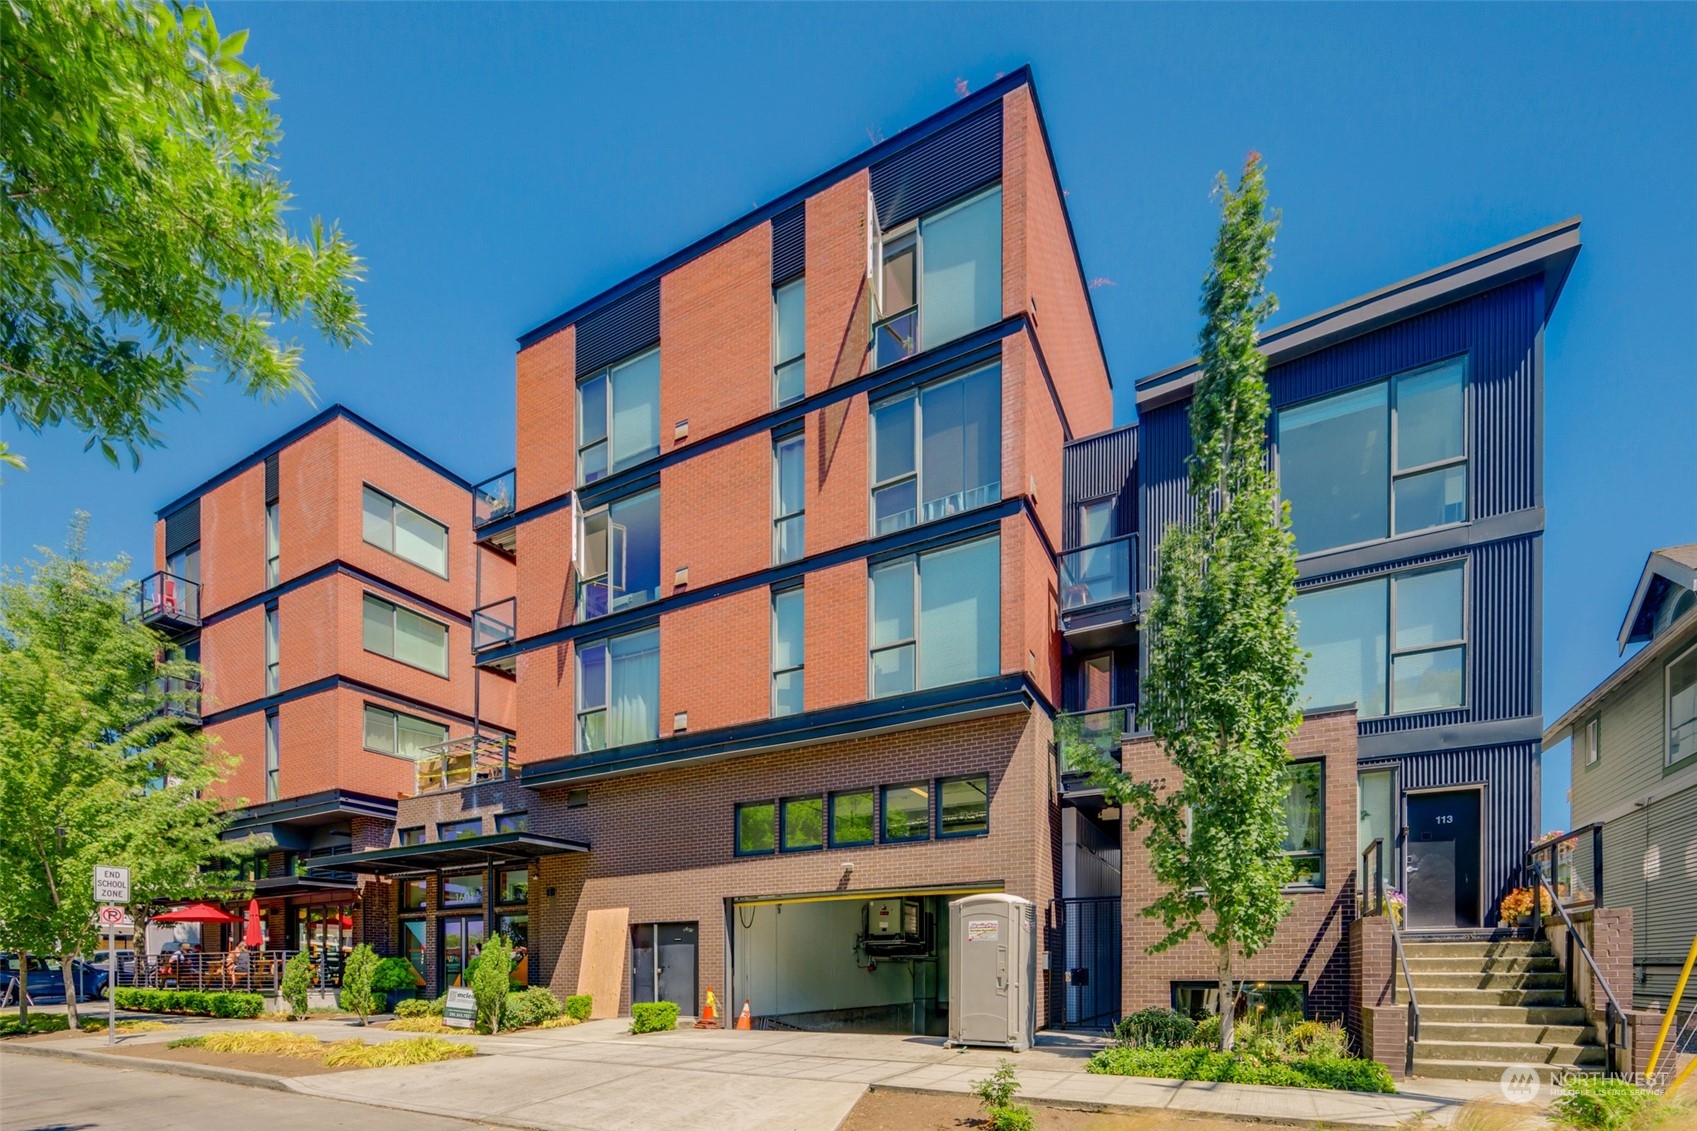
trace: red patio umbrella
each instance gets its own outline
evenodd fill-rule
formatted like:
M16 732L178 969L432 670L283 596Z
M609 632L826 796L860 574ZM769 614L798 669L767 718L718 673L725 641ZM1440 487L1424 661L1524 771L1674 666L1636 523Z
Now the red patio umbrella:
M241 919L207 903L194 903L179 909L152 917L151 921L157 923L214 923L227 924L240 923Z
M243 941L249 948L262 948L264 943L264 934L259 903L256 898L250 900L246 913L246 923Z

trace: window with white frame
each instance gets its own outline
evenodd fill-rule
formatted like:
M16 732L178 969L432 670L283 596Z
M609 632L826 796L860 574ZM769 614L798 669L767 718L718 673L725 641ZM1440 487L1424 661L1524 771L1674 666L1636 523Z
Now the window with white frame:
M800 431L774 439L773 446L773 560L777 565L801 558L805 553L805 514L806 488L805 433Z
M1693 646L1667 665L1665 672L1667 734L1666 765L1671 766L1697 756L1697 646Z
M1466 358L1455 359L1281 409L1277 415L1278 469L1281 492L1291 505L1291 521L1299 554L1319 552L1466 521L1468 517Z
M872 346L875 369L954 339L1000 320L1002 310L1002 192L999 184L876 236L874 296L877 307Z
M869 682L871 696L884 696L991 676L1000 670L1000 537L992 536L872 565L871 572Z
M585 486L659 455L660 352L657 346L612 365L579 381L577 389L578 483Z
M651 628L587 643L577 649L577 743L579 752L589 752L658 738L659 629Z
M368 593L363 599L363 645L366 650L445 677L448 673L448 629L446 625Z
M1600 759L1600 717L1593 717L1573 731L1573 741L1584 765L1588 767L1597 763Z
M871 525L874 537L997 502L1001 494L1001 370L995 364L894 395L871 407L872 450Z
M1466 639L1465 567L1459 562L1299 593L1292 605L1301 647L1310 653L1303 694L1309 710L1355 705L1360 718L1459 707L1465 703Z
M800 400L805 396L805 278L798 278L775 289L773 297L773 407L782 407Z
M579 547L578 619L582 621L646 604L657 599L660 591L660 496L657 488L601 506L582 514Z
M772 715L779 716L801 713L804 708L805 646L805 590L799 586L774 592L772 596Z
M428 748L447 742L448 729L445 725L370 704L364 706L363 729L363 745L366 750L415 760L427 756Z
M363 488L363 537L366 542L444 577L448 570L447 552L448 528L421 512L368 485Z

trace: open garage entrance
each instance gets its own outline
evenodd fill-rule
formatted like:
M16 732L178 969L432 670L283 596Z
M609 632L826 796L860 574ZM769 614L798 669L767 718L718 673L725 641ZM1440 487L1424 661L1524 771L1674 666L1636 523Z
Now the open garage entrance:
M734 1013L747 998L760 1027L806 1030L946 1036L948 1030L949 902L963 895L995 888L937 889L729 901L729 925L733 990L726 1012Z

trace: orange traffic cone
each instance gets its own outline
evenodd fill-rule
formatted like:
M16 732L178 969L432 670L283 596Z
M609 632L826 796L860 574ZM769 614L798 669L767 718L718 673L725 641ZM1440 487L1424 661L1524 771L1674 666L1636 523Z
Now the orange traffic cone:
M745 999L745 1001L735 1026L737 1030L752 1030L752 1022L749 999Z
M702 1014L696 1022L695 1028L713 1030L719 1028L716 1013L716 998L712 987L707 987L705 1006Z

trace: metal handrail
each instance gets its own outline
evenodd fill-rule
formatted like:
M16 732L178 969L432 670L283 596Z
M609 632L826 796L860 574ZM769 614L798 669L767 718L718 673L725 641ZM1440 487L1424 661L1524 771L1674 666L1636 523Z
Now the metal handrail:
M1613 1051L1628 1049L1625 1037L1626 1015L1596 963L1592 954L1560 899L1550 878L1544 873L1542 860L1533 859L1531 865L1536 887L1548 892L1554 907L1559 914L1566 929L1568 997L1574 999L1573 987L1575 979L1573 952L1576 947L1606 998L1605 1020L1605 1045L1610 1054L1610 1068L1614 1066ZM1535 891L1533 905L1540 933L1545 933L1543 914L1538 912L1538 899ZM1620 1041L1615 1040L1618 1025Z
M1563 881L1561 866L1564 846L1573 846L1569 853L1566 904L1573 907L1602 906L1602 822L1591 822L1533 847L1528 853L1528 860L1544 864L1559 895ZM1581 870L1577 866L1577 853L1580 841L1588 835L1591 841L1589 889Z
M1391 923L1393 955L1401 969L1408 996L1409 1013L1405 1049L1405 1074L1413 1075L1416 1046L1419 1039L1420 1018L1418 1000L1402 937L1397 915L1386 909L1383 861L1384 842L1381 836L1375 839L1362 853L1363 874L1366 872L1368 857L1372 856L1375 862L1374 875L1374 912L1384 912ZM1365 894L1366 886L1365 881L1362 888Z

